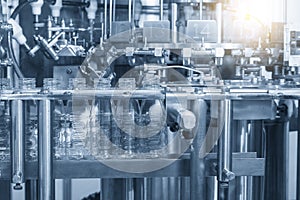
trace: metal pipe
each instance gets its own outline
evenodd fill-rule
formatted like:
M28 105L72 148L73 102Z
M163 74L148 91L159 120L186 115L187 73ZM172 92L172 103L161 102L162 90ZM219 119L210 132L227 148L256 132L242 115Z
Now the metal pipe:
M190 187L190 178L188 177L179 177L180 181L180 199L183 200L190 200L190 191L189 193Z
M148 180L151 180L149 184L147 184L148 187L149 185L151 189L149 193L149 199L164 199L164 196L168 188L164 187L163 180L165 178L159 177L155 177Z
M216 6L216 13L217 29L217 43L222 43L222 36L223 34L222 31L223 33L222 28L223 20L222 9L223 5L222 7L222 3L217 3Z
M64 179L63 182L63 199L66 200L71 200L72 198L72 180L70 179Z
M116 21L116 0L113 0L113 21Z
M234 180L234 175L231 171L232 165L232 153L231 144L232 114L232 107L231 103L232 103L230 99L225 99L221 104L221 116L220 121L221 119L220 127L222 131L222 134L218 142L218 199L221 200L226 200L230 199L229 194L229 183L233 178Z
M26 199L34 200L38 200L38 194L37 196L38 192L37 187L38 183L37 185L38 180L28 180L30 181L26 181L26 191L27 189L26 195Z
M101 32L100 45L102 45L104 37L104 23L101 23Z
M162 183L161 192L161 199L164 200L169 200L169 193L168 193L164 191L169 191L169 178L167 177L163 177L161 182ZM160 198L155 198L158 199Z
M172 27L171 25L172 31L172 41L173 43L177 43L177 24L176 26L177 21L177 17L178 13L177 12L178 10L177 5L176 3L172 3Z
M296 192L297 190L296 199L299 200L300 200L300 100L298 100L298 128L297 145L297 185Z
M264 126L264 124L262 120L254 120L256 121L251 121L250 128L249 152L256 152L258 158L264 158L265 156L265 145L266 147L265 141ZM264 184L263 177L252 177L252 187L251 196L255 199L264 199Z
M13 100L11 103L12 124L11 144L12 166L12 182L11 182L14 190L20 190L24 189L24 181L25 183L24 176L25 161L24 154L24 118L23 101L21 100Z
M203 100L198 100L193 103L193 105L192 109L195 114L197 117L196 126L193 130L195 136L193 142L191 146L191 157L190 161L191 163L190 168L191 172L190 181L190 199L193 200L202 199L206 199L206 195L205 193L206 189L205 174L204 159L200 157L200 149L204 142L206 133L206 120L202 120L202 119L206 119L207 107L206 102Z
M18 77L20 78L24 78L24 76L21 70L17 60L14 53L12 38L12 32L10 31L9 30L7 38L8 40L8 50L10 58L13 60L13 64L14 70Z
M50 200L54 199L54 184L52 168L52 141L51 132L52 126L51 119L51 101L47 99L46 99L39 101L39 158L39 199L44 200Z
M164 1L162 0L160 0L160 20L163 20L163 13L164 15L163 11L164 13L164 7L163 9L164 3Z
M248 127L248 123L245 119L244 121L240 121L240 125L239 130L241 130L240 135L240 147L239 152L248 152L249 143L248 138L248 134L249 132ZM251 177L244 176L239 178L242 180L240 180L241 194L241 199L246 199L244 200L251 199L253 198L250 198L251 193L249 193L249 179L251 179Z
M113 199L114 195L114 193L111 193L113 185L113 179L107 179L103 178L102 180L101 178L101 194L100 192L101 198L99 199L109 199L109 198Z
M111 38L112 32L112 23L113 17L112 19L113 13L113 0L110 0L109 15L109 35Z
M107 38L107 0L105 0L104 3L104 32L103 30L104 34L104 40L108 39Z
M250 127L251 129L249 122L246 120L236 120L233 125L234 129L234 133L233 133L236 137L232 138L233 142L233 151L236 152L242 152L244 153L249 152L250 146L250 140L249 142L250 136ZM236 186L235 188L237 196L238 199L243 200L248 200L252 199L252 177L250 176L240 176L242 177L237 177L235 182Z
M145 192L144 194L145 190L145 183L144 179L146 178L137 178L135 179L134 180L135 184L134 185L134 193L135 191L134 195L136 199L146 199Z
M131 22L132 22L132 0L129 0L128 5L128 21Z
M133 200L134 198L134 194L133 179L131 178L128 178L126 179L125 180L126 197L126 200Z
M7 69L5 76L8 80L9 79L11 87L12 86L16 85L15 84L15 79L13 66L9 65L6 69Z
M200 0L199 5L199 19L202 20L203 20L203 0Z
M169 177L168 180L168 199L177 200L181 199L180 198L180 188L178 177Z
M152 196L153 180L152 178L144 178L144 200L149 200L153 199Z
M62 1L62 5L64 6L68 6L81 7L86 7L90 4L86 1L82 2L70 1Z
M94 39L94 20L92 19L89 20L89 25L90 29L89 32L90 38L90 42L93 46L94 41L93 43Z
M136 10L136 0L133 0L132 7L132 16L133 14L132 18L132 22L131 20L132 24L132 28L135 29L135 23L134 25L135 21L134 18L136 17L134 17Z
M270 199L274 200L289 199L289 185L288 181L289 173L288 174L289 166L289 153L288 149L289 145L289 122L286 114L288 113L287 110L283 110L280 117L273 121L269 121L265 123L266 137L266 154L264 184L265 191L264 192L264 199Z

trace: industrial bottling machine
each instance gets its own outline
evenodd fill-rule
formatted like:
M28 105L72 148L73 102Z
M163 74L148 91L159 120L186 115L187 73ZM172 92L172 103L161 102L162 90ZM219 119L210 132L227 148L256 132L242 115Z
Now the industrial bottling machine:
M300 199L300 140L297 136L300 130L299 118L300 82L300 19L297 0L96 0L1 0L0 11L0 200L79 200L83 199L120 200L285 200ZM92 187L92 182L76 187L74 181L81 179L98 181L96 192L80 196L72 194L76 190L79 194L86 187Z

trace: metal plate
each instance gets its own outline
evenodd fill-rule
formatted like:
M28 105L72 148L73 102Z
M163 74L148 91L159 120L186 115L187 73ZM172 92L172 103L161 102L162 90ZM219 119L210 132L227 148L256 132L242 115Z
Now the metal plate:
M274 119L276 116L276 105L274 101L272 100L244 100L242 101L236 100L234 101L233 102L233 119L238 120L255 120L270 119Z
M62 88L64 89L68 88L69 82L68 82L70 78L74 78L78 77L79 73L79 66L75 65L77 66L54 66L53 73L53 77L60 80L64 80L62 81L61 82Z
M179 177L190 176L190 159L186 158L174 160L174 162L166 167L156 171L145 173L128 173L115 170L96 160L65 160L67 161L59 160L53 162L53 168L54 178L58 179L75 178L132 178L155 177ZM233 153L232 158L233 156L233 171L236 176L263 176L264 174L265 158L256 158L256 154L250 152L248 153ZM217 174L216 170L217 156L216 154L208 154L205 159L205 176L216 176ZM115 162L121 165L140 163L146 164L164 162L168 162L173 159L135 159L131 160L109 160L106 162ZM25 165L25 174L26 180L31 179L36 179L38 175L37 162L27 162ZM9 162L0 162L1 175L0 180L8 180L11 176L11 167Z
M218 31L217 30L217 24L215 20L188 20L187 24L186 33L192 40L197 41L210 42L214 43L217 42ZM194 41L189 41L192 42Z
M143 33L143 37L144 41L151 42L163 43L170 42L171 38L170 23L168 20L163 20L165 21L145 21L144 24Z
M129 41L131 37L130 31L131 29L131 23L128 21L116 21L112 23L112 37L110 39L111 42L129 42Z

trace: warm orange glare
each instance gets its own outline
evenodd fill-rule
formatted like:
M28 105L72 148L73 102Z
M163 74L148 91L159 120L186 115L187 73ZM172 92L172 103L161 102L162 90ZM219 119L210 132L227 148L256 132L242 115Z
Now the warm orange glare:
M238 17L239 17L245 20L254 20L259 21L259 22L264 24L265 25L269 25L272 19L272 15L271 0L240 0L237 7Z

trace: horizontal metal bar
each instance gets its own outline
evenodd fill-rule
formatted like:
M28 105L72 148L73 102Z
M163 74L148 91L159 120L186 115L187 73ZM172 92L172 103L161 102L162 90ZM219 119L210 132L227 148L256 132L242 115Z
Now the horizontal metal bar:
M264 176L265 168L265 159L263 158L233 158L232 163L232 171L235 175L236 176ZM206 160L205 164L206 170L206 176L216 176L217 174L216 165L217 167L217 160L213 159L209 160Z
M131 178L154 177L184 177L190 175L190 163L189 159L178 159L168 166L156 171L145 173L128 173L116 170L109 167L100 161L94 160L63 161L59 160L53 162L53 175L55 179L76 178ZM236 152L233 156L233 172L238 176L264 176L264 171L265 162L264 158L255 158L255 153L238 154ZM111 160L105 162L115 162L115 164L128 165L141 165L139 164L147 165L164 162L168 162L172 159L136 159L132 160ZM216 176L217 174L216 170L217 160L215 154L210 154L205 158L206 176ZM25 165L25 172L26 176L25 179L37 179L38 175L37 167L37 163L33 162L27 162ZM0 180L5 180L10 178L10 163L6 162L0 162L1 175Z
M246 159L247 158L257 158L257 153L255 152L246 152L238 153L234 152L236 153L232 153L232 157L235 159L242 158ZM217 153L210 153L204 158L207 160L212 160L217 159Z
M289 89L281 90L269 90L265 93L260 93L254 90L250 93L243 92L237 93L223 93L222 89L217 87L205 87L199 84L192 85L178 84L169 84L167 85L162 85L161 90L139 90L131 89L123 90L116 88L107 89L103 90L88 89L72 90L50 90L48 94L41 94L41 88L34 89L29 91L21 90L17 93L13 90L3 90L0 96L0 100L40 100L47 99L51 100L60 99L70 99L74 97L101 98L111 97L118 98L128 97L133 98L164 98L165 96L170 97L185 97L189 99L217 100L230 99L236 101L254 101L252 100L261 101L265 101L277 99L300 99L300 88ZM165 91L161 91L165 88L164 87L172 88L177 87L188 87L189 89L192 87L199 87L203 89L203 92L194 93L184 92L168 92L164 95ZM222 88L225 89L226 87Z

